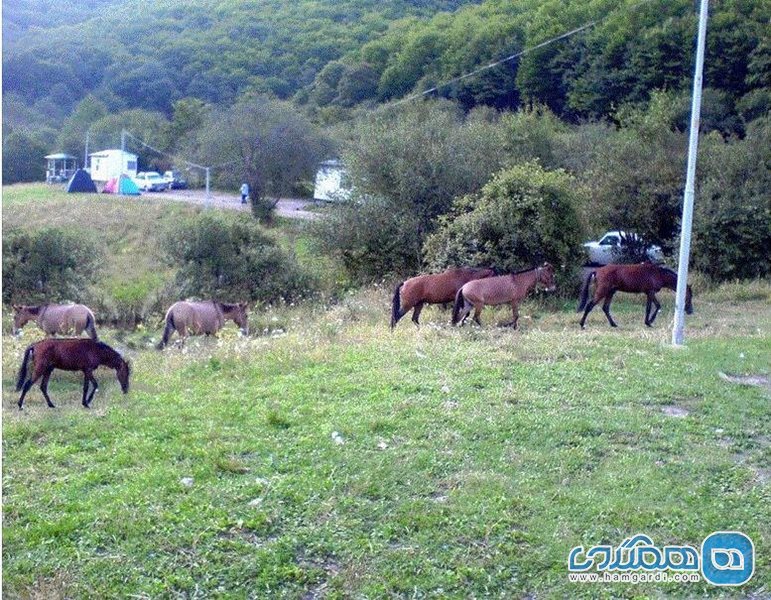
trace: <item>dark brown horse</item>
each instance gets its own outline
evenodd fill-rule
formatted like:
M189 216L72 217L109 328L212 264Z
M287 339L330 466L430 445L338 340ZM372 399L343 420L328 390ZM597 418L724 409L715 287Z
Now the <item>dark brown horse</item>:
M48 335L63 334L72 334L79 335L85 330L94 341L97 337L95 326L95 319L92 311L84 305L80 304L58 305L54 303L34 306L24 305L14 305L14 334L18 334L23 326L31 320L35 321L39 328Z
M554 281L554 269L548 262L541 266L528 269L511 274L472 281L464 285L457 293L453 310L452 325L463 324L473 308L475 311L473 319L477 324L481 326L480 314L485 305L498 305L506 303L512 304L513 321L509 324L516 329L518 318L518 305L524 299L528 292L540 283L546 291L553 291L556 287Z
M469 281L486 278L495 275L495 270L487 268L454 268L438 274L421 275L408 279L397 286L393 296L392 305L391 328L393 329L400 319L414 307L412 321L419 326L419 316L425 304L444 304L453 302L459 289Z
M157 348L161 349L167 344L172 333L176 330L184 342L188 334L201 335L199 334L212 335L218 332L224 325L227 319L232 319L241 329L244 334L248 334L247 303L230 304L214 301L193 302L187 301L175 302L168 310L165 319L165 327L162 339Z
M26 350L17 378L16 391L22 391L17 404L22 411L25 396L35 382L42 378L40 388L49 407L55 407L48 394L47 388L49 379L54 369L69 371L82 371L84 375L82 405L88 408L99 385L92 373L99 367L103 365L116 370L117 378L125 395L129 387L130 366L119 353L103 342L80 338L43 339L29 346ZM31 358L34 363L31 376L27 379L28 365ZM90 384L94 385L89 393Z
M610 313L610 305L614 295L617 291L646 294L647 298L644 322L646 326L651 327L661 306L655 295L662 287L675 291L677 287L677 274L671 269L650 263L643 263L631 265L615 264L602 267L589 274L585 279L582 289L577 312L585 310L579 324L583 330L589 312L604 298L602 308L611 326L617 327ZM688 315L693 313L691 288L689 284L686 288L685 311ZM589 288L592 280L596 280L596 286L593 298L589 301ZM656 307L651 313L651 306Z

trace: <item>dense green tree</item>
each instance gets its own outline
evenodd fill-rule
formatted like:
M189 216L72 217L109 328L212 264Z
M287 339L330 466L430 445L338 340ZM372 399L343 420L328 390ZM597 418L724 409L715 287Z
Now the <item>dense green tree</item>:
M32 135L22 130L11 130L3 133L2 161L3 165L2 170L3 186L19 182L38 181L45 181L45 161L43 157L49 153L47 145L34 135Z
M768 276L771 270L768 253L771 246L771 151L771 117L766 117L750 123L745 140L732 139L725 141L719 136L711 136L703 143L698 168L700 184L695 205L693 240L693 267L719 280Z
M439 230L425 241L426 260L432 271L454 266L487 264L511 272L548 261L558 268L560 280L567 281L575 275L574 268L579 263L583 230L579 217L579 206L585 202L585 196L575 180L563 171L546 171L537 163L524 163L501 171L477 194L468 195L456 200L451 213L441 218Z
M416 215L418 229L415 234L420 239L433 228L436 217L448 211L454 197L478 190L506 161L503 129L488 119L489 112L473 112L465 118L454 104L447 102L427 101L380 111L358 125L354 139L349 142L344 152L345 160L351 171L354 185L364 193L386 199L399 209L407 209Z
M60 150L77 156L81 155L83 151L87 133L95 123L108 115L107 107L93 96L89 95L78 104L75 109L63 122L57 141L57 145ZM92 146L92 150L98 150Z
M255 215L263 220L270 220L270 208L300 180L312 178L319 162L323 157L328 144L308 120L299 113L290 103L261 96L249 96L245 97L232 108L214 111L207 118L198 139L200 159L205 164L226 165L217 173L218 181L235 189L244 182L248 182Z

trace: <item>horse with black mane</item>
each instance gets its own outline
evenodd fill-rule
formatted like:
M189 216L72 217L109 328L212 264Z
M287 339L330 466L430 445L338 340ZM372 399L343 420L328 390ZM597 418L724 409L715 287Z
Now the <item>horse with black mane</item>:
M19 410L22 410L25 396L34 383L41 379L40 388L49 407L55 408L48 394L47 388L50 376L55 369L70 371L82 371L84 375L82 405L88 409L99 384L92 373L101 365L114 369L124 395L128 392L130 371L130 365L118 352L103 342L81 338L48 338L31 345L25 351L23 361L17 377L16 391L22 392L18 402ZM28 379L28 366L31 359L35 364ZM91 384L94 389L89 390Z
M425 304L445 304L453 302L458 290L469 281L487 278L495 275L495 270L490 268L471 268L465 267L450 269L441 273L416 276L401 283L395 288L392 303L391 330L395 327L399 320L408 312L413 309L412 321L419 326L419 316Z
M617 291L646 294L647 298L644 321L646 326L651 327L659 311L661 306L655 294L665 287L674 291L677 287L677 274L669 268L647 262L638 264L619 264L607 265L592 272L586 277L583 284L577 312L585 310L580 322L581 329L585 328L585 322L590 312L600 301L605 299L602 308L610 325L617 327L610 313L610 305L614 295ZM689 284L686 288L685 311L688 315L693 313L691 288ZM592 281L596 281L596 286L592 300L589 302L589 289ZM653 305L656 309L651 311Z
M485 305L498 305L508 303L512 306L513 320L509 325L516 329L519 315L518 306L528 293L540 283L546 291L553 291L556 287L554 280L554 268L548 262L539 267L534 267L506 275L472 281L462 286L457 292L453 310L452 325L463 324L473 308L475 310L473 320L481 327L480 314Z

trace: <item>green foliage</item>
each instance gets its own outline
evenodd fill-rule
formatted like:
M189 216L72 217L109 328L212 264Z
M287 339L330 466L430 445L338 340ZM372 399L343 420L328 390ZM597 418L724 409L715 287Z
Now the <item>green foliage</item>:
M424 248L426 259L432 271L454 266L477 265L493 265L500 270L511 272L547 261L553 264L562 275L561 279L567 282L578 262L583 231L578 215L578 207L586 201L574 179L562 171L546 171L537 163L524 163L500 172L482 189L481 193L460 198L454 204L452 213L440 219L440 229L428 239Z
M161 150L168 149L168 136L169 122L162 113L148 111L141 109L132 109L106 115L94 122L91 126L91 147L96 149L111 148L121 148L121 131L126 130L133 136ZM156 166L165 164L166 158L141 145L132 138L127 138L127 150L141 155L139 170L165 170Z
M414 214L407 210L399 208L389 201L378 197L368 197L334 204L324 217L313 224L311 230L321 252L339 259L350 277L359 283L377 281L391 275L403 275L417 271L420 261L420 246L416 232L419 224Z
M217 180L221 185L236 188L244 181L248 183L256 217L269 221L270 206L260 202L266 198L271 198L273 202L283 194L288 193L299 179L311 179L328 146L327 142L309 121L289 103L264 97L251 95L243 98L231 109L214 111L208 116L198 137L199 154L205 164L225 164L225 168L219 170Z
M45 161L43 157L48 153L48 148L38 137L19 130L12 130L4 133L3 137L2 160L2 177L4 185L20 182L39 181L45 181Z
M176 281L182 296L193 296L231 301L253 300L268 303L289 301L312 292L314 284L310 276L301 271L293 257L282 250L272 238L255 222L233 219L211 212L206 212L196 216L182 220L169 230L162 244L166 259L170 264L178 267Z
M686 134L677 130L680 102L676 94L656 93L645 108L628 107L616 114L622 128L615 129L593 124L580 127L570 134L562 137L558 145L558 162L571 170L587 189L593 200L583 215L592 233L600 233L609 229L632 231L670 251L679 228L685 173Z
M493 173L501 168L506 160L504 131L496 122L496 116L487 111L474 111L464 118L455 105L448 102L424 102L377 113L357 126L354 139L345 148L345 161L350 169L354 187L365 193L391 201L395 212L408 211L413 213L417 219L419 244L425 234L433 229L436 217L448 211L454 198L480 189Z
M87 134L92 125L108 115L107 107L92 95L89 95L80 102L62 124L57 140L58 150L77 156L82 156ZM90 151L98 149L91 146Z
M4 234L2 263L3 301L7 303L31 303L85 300L88 296L88 286L95 281L101 262L101 250L87 232L82 230L67 230L51 227L31 232L24 230L13 230Z
M769 252L771 245L771 143L771 116L751 123L745 139L725 141L712 135L706 142L700 156L701 183L695 204L693 240L693 263L695 268L718 280L764 277L770 273Z
M506 129L507 150L515 162L525 162L531 160L537 160L543 166L547 168L556 166L557 161L554 155L554 146L559 135L567 132L568 128L566 124L558 119L555 114L546 107L541 106L528 109L524 109L514 113L507 113L501 118L502 124Z

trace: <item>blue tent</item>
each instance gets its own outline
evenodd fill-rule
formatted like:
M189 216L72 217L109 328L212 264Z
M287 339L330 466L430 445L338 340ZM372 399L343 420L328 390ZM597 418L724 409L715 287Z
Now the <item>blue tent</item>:
M134 182L129 176L125 175L121 175L118 182L118 189L117 193L123 195L140 195L140 190Z
M69 181L66 190L69 193L97 193L97 189L89 174L83 169L77 169Z

